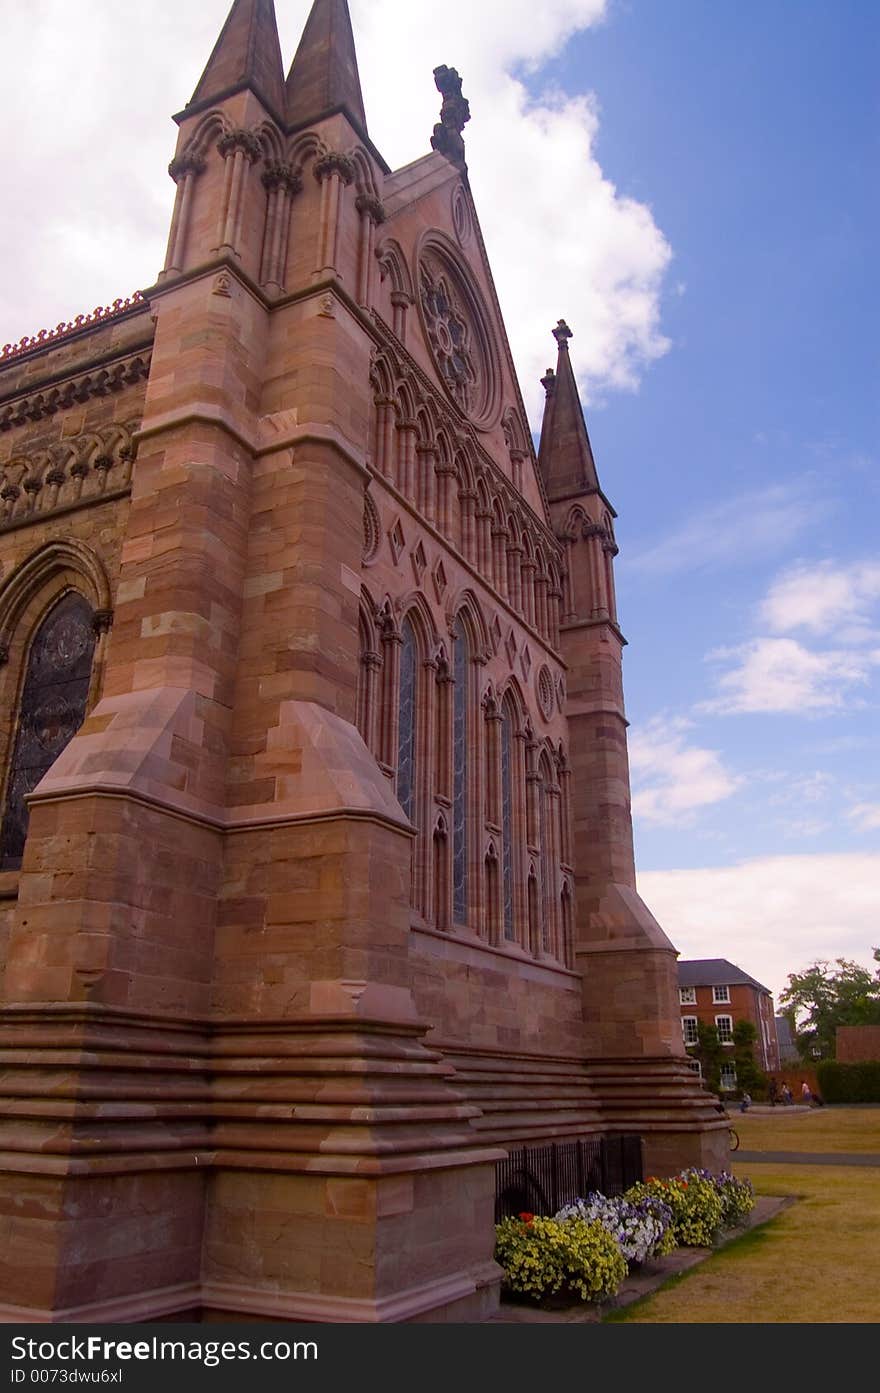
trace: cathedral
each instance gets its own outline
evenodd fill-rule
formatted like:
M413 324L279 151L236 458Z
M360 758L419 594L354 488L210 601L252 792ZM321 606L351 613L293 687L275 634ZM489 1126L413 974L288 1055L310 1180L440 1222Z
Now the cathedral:
M571 363L578 341L559 319L539 450L534 450L467 175L465 127L471 115L455 68L437 67L438 121L419 160L393 171L369 137L347 0L316 0L286 78L272 0L236 0L179 126L170 174L177 188L164 268L147 290L0 352L0 933L2 941L0 1128L0 1321L126 1322L171 1320L484 1321L497 1306L501 1272L493 1261L496 1168L511 1150L619 1133L639 1135L649 1172L725 1162L728 1130L684 1058L674 948L636 892L614 563L615 513L600 484Z

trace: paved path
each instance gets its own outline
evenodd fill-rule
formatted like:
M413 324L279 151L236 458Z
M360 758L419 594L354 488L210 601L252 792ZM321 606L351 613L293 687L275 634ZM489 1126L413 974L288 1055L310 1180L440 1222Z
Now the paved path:
M754 1162L782 1164L798 1164L880 1167L880 1154L872 1153L836 1153L777 1151L750 1151L741 1148L730 1156L734 1162Z

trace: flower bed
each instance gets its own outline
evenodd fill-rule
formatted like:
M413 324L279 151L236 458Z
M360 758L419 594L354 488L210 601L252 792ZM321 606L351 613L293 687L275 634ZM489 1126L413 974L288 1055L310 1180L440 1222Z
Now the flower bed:
M742 1224L755 1203L751 1183L724 1172L719 1175L691 1168L669 1179L651 1178L630 1188L623 1197L609 1197L593 1192L560 1210L553 1218L525 1213L496 1225L496 1259L504 1270L504 1287L508 1291L539 1302L553 1296L600 1302L616 1295L630 1268L669 1254L678 1246L712 1247L723 1230Z

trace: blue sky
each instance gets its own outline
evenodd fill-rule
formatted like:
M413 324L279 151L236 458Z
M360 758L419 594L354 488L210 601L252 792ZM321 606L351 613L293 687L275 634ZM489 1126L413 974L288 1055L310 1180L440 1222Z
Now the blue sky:
M566 316L602 483L619 512L617 573L631 739L639 888L684 956L727 956L779 993L787 974L818 957L855 956L867 963L880 934L880 576L877 402L877 281L868 241L876 242L879 6L863 0L542 0L447 0L442 8L419 0L351 0L370 131L392 165L425 153L440 102L430 72L440 62L460 67L474 118L466 131L472 181L528 409L539 425L542 371L555 357L550 328ZM169 117L187 101L225 17L229 0L159 0L121 12L115 0L39 0L0 15L0 117L20 135L6 146L8 199L0 207L0 344L152 283L162 262L173 193L166 171L177 133ZM308 9L308 0L275 0L286 61L290 61ZM14 61L20 51L41 53L39 66Z

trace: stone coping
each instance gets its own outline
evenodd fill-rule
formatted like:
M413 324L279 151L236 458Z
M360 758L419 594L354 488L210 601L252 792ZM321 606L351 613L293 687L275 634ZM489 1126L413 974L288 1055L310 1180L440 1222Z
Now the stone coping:
M770 1221L795 1202L795 1196L769 1197L757 1197L753 1209L744 1224L726 1232L713 1248L681 1247L667 1257L657 1259L628 1275L616 1296L610 1301L602 1304L583 1302L552 1309L538 1307L526 1302L503 1297L499 1311L488 1323L600 1323L607 1314L627 1306L662 1287L671 1277L691 1269L745 1233Z

